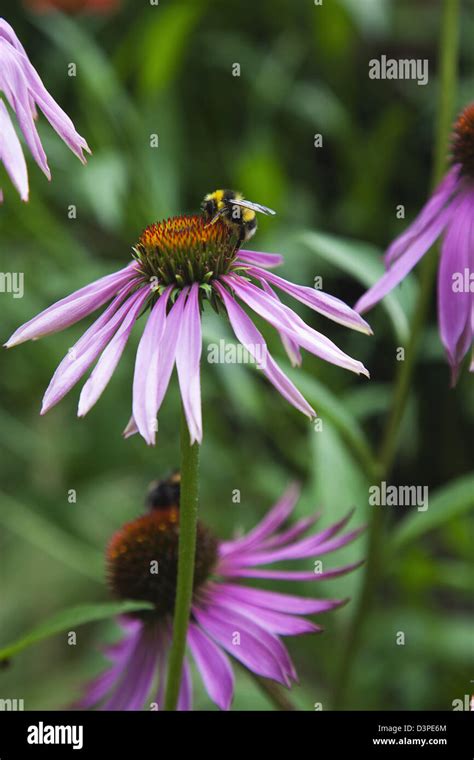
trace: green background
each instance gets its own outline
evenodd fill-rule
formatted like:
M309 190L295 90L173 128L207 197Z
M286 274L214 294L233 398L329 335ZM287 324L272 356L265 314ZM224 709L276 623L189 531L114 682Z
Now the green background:
M308 286L321 275L325 290L351 303L382 273L382 250L412 219L429 194L437 79L437 47L441 4L431 0L326 0L321 8L309 0L224 3L161 1L158 7L129 1L112 14L37 15L28 4L3 13L17 32L50 92L67 111L94 151L83 168L41 116L38 126L54 177L49 184L29 155L30 202L22 204L1 168L5 200L0 209L0 268L25 273L25 298L0 293L2 342L23 322L73 290L124 265L141 230L155 219L197 209L203 194L218 187L234 187L279 212L274 219L263 218L250 248L285 254L284 277ZM148 482L165 475L178 464L179 397L174 376L161 413L158 446L149 449L138 436L126 441L120 435L130 415L134 353L141 331L138 326L102 399L84 420L75 418L78 387L44 418L39 416L41 397L57 364L86 328L83 322L55 336L1 353L0 644L6 644L68 605L110 599L103 578L103 549L116 528L142 511ZM426 514L407 507L386 508L390 528L374 613L365 627L346 704L353 709L448 709L472 689L473 526L468 512L474 501L472 455L474 412L473 377L465 370L453 391L437 330L434 292L430 322L423 336L391 484L429 486L430 507ZM291 376L319 413L324 427L319 433L250 367L202 363L204 429L201 481L201 518L224 538L255 525L292 479L303 483L298 517L322 508L325 526L355 506L354 527L369 517L368 490L392 395L397 347L405 345L418 290L416 273L367 316L376 337L350 332L293 303L299 314L370 368L370 382L304 354L303 367ZM0 698L23 698L27 709L58 709L76 700L84 683L103 667L99 645L117 635L113 622L78 627L76 647L61 634L22 652L0 674ZM328 708L348 626L363 575L363 570L324 584L279 585L280 590L353 599L345 608L319 618L325 633L286 640L302 682L291 694L300 709ZM428 58L430 79L426 87L411 81L375 81L368 78L368 61L383 54L397 58ZM474 89L473 4L465 2L462 15L459 107L470 101ZM249 676L239 670L234 708L272 709ZM231 335L225 321L208 312L203 320L206 343ZM325 561L333 567L364 557L365 537ZM276 334L261 326L280 364L288 367ZM212 705L195 678L196 707L208 710ZM406 206L406 220L395 218L398 204ZM241 504L232 503L233 489L241 489ZM241 77L231 76L234 62L241 64ZM323 148L314 148L314 135L323 135ZM151 134L159 135L159 148L150 148ZM76 205L77 219L68 219L69 205ZM395 643L399 631L405 633L405 646ZM76 77L68 76L68 64L76 63ZM78 494L76 504L67 500L71 488Z

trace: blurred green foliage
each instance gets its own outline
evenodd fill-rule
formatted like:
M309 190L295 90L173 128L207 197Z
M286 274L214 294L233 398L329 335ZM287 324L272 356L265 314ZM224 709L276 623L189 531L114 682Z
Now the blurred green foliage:
M429 188L433 118L437 93L437 39L441 4L434 0L332 0L323 4L269 0L237 3L161 1L158 7L128 1L112 16L36 14L19 6L6 12L51 93L68 112L94 152L83 168L40 117L39 128L53 174L50 185L29 157L30 202L22 205L1 169L6 202L0 208L0 269L25 272L25 298L1 294L3 338L40 310L80 286L125 264L141 229L156 219L196 208L205 192L224 185L278 210L276 219L262 219L253 248L285 254L284 276L310 286L315 276L323 276L324 289L352 303L382 270L381 252L422 205ZM85 420L76 419L77 388L43 419L38 415L41 397L56 365L85 328L82 323L58 335L2 354L0 426L2 494L0 509L1 646L68 606L108 600L101 559L106 541L121 524L141 511L148 482L174 468L178 460L178 397L175 380L162 409L157 448L149 449L137 438L125 441L120 434L130 415L133 360L139 334L138 328L104 396ZM466 371L453 392L437 333L434 294L432 310L415 373L392 483L429 485L431 506L428 513L400 512L390 516L393 545L386 555L385 577L355 670L347 705L357 709L447 709L472 688L473 527L468 511L474 500L472 461L474 413L473 379ZM414 275L368 317L376 337L353 334L298 306L302 316L370 368L371 383L305 355L303 369L290 374L324 420L319 434L248 367L203 364L204 443L202 453L201 515L223 538L255 524L292 478L304 483L298 516L322 507L326 524L355 507L354 525L365 522L374 462L392 394L396 347L404 343L418 293ZM98 644L116 634L113 622L80 627L75 648L61 634L22 652L0 675L0 695L25 699L26 709L62 707L75 700L84 682L103 665ZM319 701L327 708L353 603L325 618L326 633L288 642L302 681L292 695L300 708L310 710ZM404 81L378 82L367 78L368 60L381 54L430 59L430 80L426 88ZM460 106L474 91L474 17L471 3L463 5ZM270 709L252 680L240 671L235 708ZM363 569L349 576L318 585L317 594L357 598ZM203 329L206 342L230 334L224 321L207 313ZM364 538L331 557L333 566L364 557ZM282 351L274 334L261 326L280 361ZM197 706L207 709L211 704L198 685ZM395 218L396 205L406 206L406 221ZM396 632L405 630L406 646L396 646ZM234 488L242 489L241 504L231 502ZM314 148L314 134L323 134L323 148ZM151 134L159 135L159 148L150 148ZM77 207L77 219L67 218L70 204ZM77 76L66 75L70 62L76 63ZM68 503L69 489L76 489L77 503ZM235 62L241 65L241 77L231 76ZM314 587L302 584L299 593L314 593Z

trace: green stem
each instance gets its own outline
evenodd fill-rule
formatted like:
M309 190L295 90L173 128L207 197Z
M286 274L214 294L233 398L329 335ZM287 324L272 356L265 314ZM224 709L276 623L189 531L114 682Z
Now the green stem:
M191 446L189 433L183 409L181 415L181 468L179 541L177 587L173 626L173 636L169 659L167 686L165 698L165 710L176 710L181 682L192 599L194 575L198 506L198 497L199 447L197 443Z
M417 351L429 310L437 268L438 257L435 249L425 256L420 268L420 291L404 361L399 363L392 404L381 445L378 468L378 476L381 481L390 475L397 450L400 430L409 394ZM383 572L383 511L374 507L369 526L367 559L363 584L345 644L335 689L334 708L340 710L343 706L352 670L361 645L363 632L369 618L376 589ZM435 132L433 162L433 185L437 185L446 169L446 156L454 109L457 77L459 0L444 0L441 27L439 55L440 59L440 81L437 118Z

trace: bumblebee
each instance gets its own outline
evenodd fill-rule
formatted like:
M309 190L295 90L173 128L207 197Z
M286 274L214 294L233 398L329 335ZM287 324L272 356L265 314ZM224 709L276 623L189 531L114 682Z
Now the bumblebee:
M167 478L160 481L154 481L149 488L146 500L146 506L152 510L167 510L170 508L179 508L180 498L180 491L181 475L179 471L175 471Z
M247 241L254 235L257 228L256 212L268 215L275 215L275 211L260 204L251 202L245 199L241 193L227 189L220 189L206 195L202 201L201 208L209 224L214 224L218 219L222 219L237 235L237 247L240 247L242 243Z

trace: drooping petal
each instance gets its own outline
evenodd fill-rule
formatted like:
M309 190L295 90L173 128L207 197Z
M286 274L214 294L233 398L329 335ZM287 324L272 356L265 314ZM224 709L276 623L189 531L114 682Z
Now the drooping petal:
M311 418L316 416L315 412L295 386L278 366L271 356L264 338L244 311L219 283L215 283L215 287L226 307L230 322L237 338L255 360L264 374L285 399L303 413Z
M247 601L239 600L227 596L224 590L218 589L214 593L206 594L204 598L211 604L213 611L218 612L225 617L229 613L237 613L252 621L257 625L262 626L270 633L276 635L290 636L320 632L322 628L303 617L296 616L278 611L263 608L253 605Z
M287 354L293 367L301 366L302 362L302 357L299 345L284 332L279 331L280 339ZM266 293L278 301L281 301L271 286L263 278L261 281L262 286Z
M182 680L178 697L177 708L178 711L190 711L192 708L192 679L189 664L186 657L183 662Z
M200 361L202 349L202 339L199 297L199 285L195 282L191 287L182 316L181 325L176 351L176 364L183 406L190 435L191 444L202 442L202 421L200 375Z
M151 688L157 665L157 635L156 626L148 626L144 625L136 638L136 644L123 669L122 676L112 695L103 706L102 710L115 711L134 711L142 709Z
M131 303L128 311L122 323L114 336L104 350L97 364L82 390L79 401L78 410L78 416L83 417L97 401L105 389L118 364L132 329L143 306L150 294L146 287L141 289L130 299Z
M139 432L133 416L131 416L127 424L122 433L122 434L124 438L128 438L138 433Z
M300 581L312 581L325 580L347 574L364 564L364 560L344 566L332 569L323 572L299 571L292 571L255 568L244 568L238 567L226 569L226 575L230 578L253 578L279 580Z
M25 49L16 35L13 29L4 19L0 19L0 40L8 42L12 47L12 51L15 55L15 61L19 76L23 79L24 85L28 92L29 111L34 118L35 114L35 101L41 109L51 125L74 153L85 163L83 150L90 152L89 147L83 137L77 133L71 120L46 89L38 73L27 56Z
M471 313L473 296L469 287L465 287L466 272L468 281L471 271L470 262L474 260L473 250L474 246L474 199L467 192L463 197L463 202L449 226L444 238L438 272L438 315L441 340L445 348L452 371L453 384L456 380L459 367L472 342Z
M300 614L316 614L326 612L344 604L348 600L334 600L318 599L303 597L272 591L263 590L229 583L222 583L218 585L228 596L243 602L248 602L252 605L286 613Z
M156 410L150 418L148 414L148 404L147 400L157 386L159 366L158 358L159 352L159 345L164 332L166 321L166 312L169 296L172 289L171 286L164 291L155 304L148 319L137 351L133 384L133 417L136 433L138 430L149 445L154 445L156 429Z
M432 223L440 212L447 204L450 200L453 194L459 187L459 183L460 169L459 165L454 165L447 173L419 214L406 230L393 241L387 250L385 257L385 263L387 267L391 266L408 248Z
M331 341L327 337L305 324L299 316L283 304L278 303L264 292L251 283L247 282L240 277L234 275L222 277L247 305L271 324L279 331L283 331L300 345L312 353L329 362L359 374L369 375L363 364L343 352Z
M20 62L24 55L0 39L0 54L1 58L0 77L0 88L3 92L10 106L15 113L21 130L34 159L45 175L50 180L51 176L45 152L38 134L31 107L31 97Z
M193 612L198 622L205 631L227 651L252 671L265 677L271 678L285 685L290 685L290 679L293 673L293 669L286 650L278 639L263 628L235 612L226 614L225 618L198 605L194 605Z
M154 361L158 362L158 369L156 374L157 380L156 386L149 386L149 391L147 395L147 414L150 420L157 415L168 387L175 360L184 306L188 288L184 288L179 294L168 315L165 327L159 349L155 354Z
M267 268L271 268L279 266L284 262L283 256L279 254L259 252L244 250L239 250L236 265L239 265L241 262L245 264L253 264Z
M322 315L338 323L365 334L372 334L371 328L363 318L343 301L320 290L292 283L272 273L256 267L250 267L247 272L258 279L274 285Z
M43 415L60 401L80 379L96 359L112 337L133 303L133 297L122 303L124 298L130 290L130 286L125 286L119 294L103 313L91 326L68 352L55 371L43 398L41 413Z
M355 306L356 310L362 313L370 309L388 293L399 284L431 247L449 222L454 216L460 201L455 200L447 207L442 210L426 229L410 243L404 252L382 276L358 301Z
M222 710L229 710L232 701L234 690L234 677L233 670L227 657L221 649L196 625L191 622L188 632L188 643L207 692L212 701Z
M10 119L10 117L3 101L0 98L0 162L4 164L6 170L13 184L18 191L23 202L28 200L28 177L26 164L21 145Z
M18 345L28 340L35 340L66 328L72 325L102 306L109 300L128 282L137 278L135 261L126 267L112 274L105 276L73 293L57 302L23 325L15 331L5 345L8 348Z

